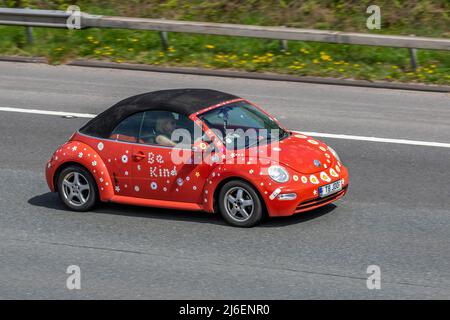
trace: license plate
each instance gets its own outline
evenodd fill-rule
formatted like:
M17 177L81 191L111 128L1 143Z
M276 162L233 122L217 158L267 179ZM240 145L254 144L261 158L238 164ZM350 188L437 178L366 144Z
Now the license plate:
M340 180L333 183L320 187L319 188L319 197L325 197L329 195L333 194L342 190L342 180Z

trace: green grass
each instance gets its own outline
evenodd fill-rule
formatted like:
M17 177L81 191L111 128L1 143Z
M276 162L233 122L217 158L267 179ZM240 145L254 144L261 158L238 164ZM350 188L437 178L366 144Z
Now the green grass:
M271 72L313 76L441 84L450 84L450 53L443 51L417 50L419 68L415 71L411 70L408 49L356 46L290 41L287 52L281 51L279 41L258 39L169 33L170 48L163 52L158 32L108 29L66 30L34 28L33 32L35 44L27 45L24 27L1 26L0 31L0 55L40 56L47 57L51 63L56 64L77 58L81 58L160 65L242 70L256 72ZM126 2L113 1L75 1L85 12L118 15L128 15L206 21L257 24L289 25L298 27L321 28L365 32L365 1L276 1L277 7L270 6L274 1L262 1L250 0L245 2L217 0L203 1L198 0L186 1L173 0L169 1L137 0ZM418 35L439 36L449 36L448 2L441 1L412 0L403 5L407 10L401 10L401 1L379 1L382 5L383 23L387 26L381 33L408 34L413 32ZM31 7L54 9L64 9L67 5L64 0L56 1L28 1Z

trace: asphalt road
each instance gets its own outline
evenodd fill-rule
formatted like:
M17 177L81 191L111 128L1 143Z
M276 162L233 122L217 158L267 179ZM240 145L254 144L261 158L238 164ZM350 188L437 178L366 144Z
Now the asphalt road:
M65 210L55 194L50 193L45 183L43 166L51 153L88 119L68 119L56 116L0 112L0 299L92 299L96 298L155 299L386 299L450 298L450 148L394 144L329 138L323 139L339 152L351 175L350 191L344 200L309 213L286 218L273 219L251 230L229 227L217 215L107 204L91 212L79 214ZM195 76L132 71L0 62L0 107L22 108L91 113L98 113L122 98L147 91L169 88L196 87L219 89L250 99L277 116L289 128L307 131L450 143L450 97L446 94ZM67 290L65 270L70 264L81 267L81 290ZM381 270L381 290L369 290L366 286L368 265L378 265Z

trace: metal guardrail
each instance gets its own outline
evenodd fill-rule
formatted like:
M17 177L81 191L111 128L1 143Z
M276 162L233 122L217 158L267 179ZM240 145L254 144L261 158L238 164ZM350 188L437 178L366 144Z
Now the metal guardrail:
M278 27L245 25L166 20L94 15L81 12L80 27L85 28L95 27L100 28L111 28L158 31L163 32L175 32L246 37L287 40L308 41L355 45L362 45L405 48L440 50L450 50L450 39L423 37L384 35L320 30ZM48 10L22 9L0 8L0 24L41 27L48 27L67 28L66 22L70 14L64 11Z
M66 20L70 17L70 13L64 11L50 10L20 9L5 8L0 8L0 24L6 25L27 26L44 27L48 27L67 28Z

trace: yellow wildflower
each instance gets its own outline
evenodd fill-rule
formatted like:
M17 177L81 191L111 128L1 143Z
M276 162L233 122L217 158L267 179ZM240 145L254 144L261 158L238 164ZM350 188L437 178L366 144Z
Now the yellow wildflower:
M321 55L321 59L325 61L332 61L331 57L329 55L323 54L325 55Z

